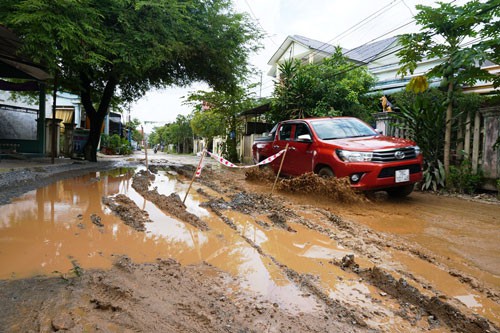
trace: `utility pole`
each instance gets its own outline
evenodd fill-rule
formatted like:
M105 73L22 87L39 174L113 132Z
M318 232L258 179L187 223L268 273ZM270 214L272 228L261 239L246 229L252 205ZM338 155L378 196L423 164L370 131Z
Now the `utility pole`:
M127 125L128 133L127 133L129 144L131 144L131 117L130 102L128 105L128 127Z
M51 147L52 145L51 154L51 164L55 163L56 150L58 145L57 144L56 122L56 98L58 79L58 72L56 69L54 76L53 98L52 113L52 122L51 126L52 130L51 137Z
M260 73L260 86L259 99L261 98L262 92L262 77L263 75L261 71Z

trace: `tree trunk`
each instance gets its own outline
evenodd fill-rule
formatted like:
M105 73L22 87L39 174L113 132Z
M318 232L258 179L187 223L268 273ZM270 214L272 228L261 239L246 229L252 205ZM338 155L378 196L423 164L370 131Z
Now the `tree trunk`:
M453 83L451 79L448 86L448 104L446 112L446 124L445 131L444 154L444 165L446 178L448 176L449 172L450 161L451 141L452 124L453 108L453 97L452 99L453 91Z
M84 148L85 159L92 162L97 162L97 148L99 144L101 132L102 125L104 120L104 116L99 115L101 114L97 114L91 118L89 116L90 122L90 129L89 138Z
M89 138L84 148L85 159L92 162L97 162L97 149L99 142L103 121L108 112L109 107L112 98L114 94L114 90L117 84L117 79L111 74L102 94L98 109L94 109L94 103L92 100L92 93L91 82L89 78L85 73L81 73L82 88L81 93L81 101L83 106L90 121L90 129Z

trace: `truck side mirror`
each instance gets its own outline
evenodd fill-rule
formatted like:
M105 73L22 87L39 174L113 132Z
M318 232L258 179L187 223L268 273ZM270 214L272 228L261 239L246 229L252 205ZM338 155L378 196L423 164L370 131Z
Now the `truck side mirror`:
M311 143L313 142L311 137L310 134L302 134L297 137L297 141L300 142L307 143Z

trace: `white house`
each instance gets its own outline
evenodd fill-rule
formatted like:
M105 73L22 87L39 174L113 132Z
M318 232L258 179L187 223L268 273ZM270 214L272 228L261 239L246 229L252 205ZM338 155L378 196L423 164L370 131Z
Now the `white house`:
M343 54L354 63L362 66L366 66L370 73L374 75L377 81L372 91L387 94L402 90L412 77L426 74L432 68L440 63L441 59L426 59L421 62L413 74L402 77L397 73L400 67L399 60L397 53L401 48L398 42L398 36L385 39L365 44L350 50L342 48ZM279 75L279 65L290 59L300 59L304 64L309 63L318 63L330 56L335 52L335 46L303 36L295 35L288 36L271 58L268 63L271 67L267 75L277 78ZM489 82L481 82L472 87L465 87L464 91L483 93L493 90L493 85ZM487 61L482 68L497 74L500 72L500 66ZM430 82L432 86L439 84L439 79L434 79Z

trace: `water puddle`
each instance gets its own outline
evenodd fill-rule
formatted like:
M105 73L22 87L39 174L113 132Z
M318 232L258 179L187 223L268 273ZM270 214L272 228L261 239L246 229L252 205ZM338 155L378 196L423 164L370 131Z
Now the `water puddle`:
M500 288L500 236L500 205L476 203L456 198L436 196L414 192L408 200L394 202L389 200L370 204L369 209L364 212L350 209L340 209L335 212L344 217L364 224L374 230L386 233L390 233L416 243L447 260L446 264L451 268L457 269L495 287Z
M0 207L0 278L21 278L36 275L68 274L76 265L82 268L109 268L117 255L126 254L135 262L149 262L159 258L173 258L185 265L207 262L242 279L242 287L265 295L274 303L294 313L313 311L319 306L314 299L306 296L282 274L281 270L267 258L262 256L237 233L218 218L199 205L203 198L193 188L186 201L188 209L202 218L209 224L211 231L203 232L192 226L170 217L140 195L131 187L133 171L129 170L119 170L113 173L93 173L86 176L60 181L46 187L29 192L11 203ZM101 202L101 197L119 194L126 194L140 208L147 211L153 223L146 223L146 233L138 232L127 226L105 206ZM189 185L181 182L165 172L160 172L154 185L160 193L167 195L174 191L182 195ZM104 226L100 227L92 223L91 215L98 216Z
M402 263L405 267L402 269L409 271L423 278L438 291L448 296L458 300L474 312L483 316L496 323L500 322L500 305L476 292L466 285L455 279L451 279L449 273L440 269L434 265L420 259L399 252L391 254L396 262Z

